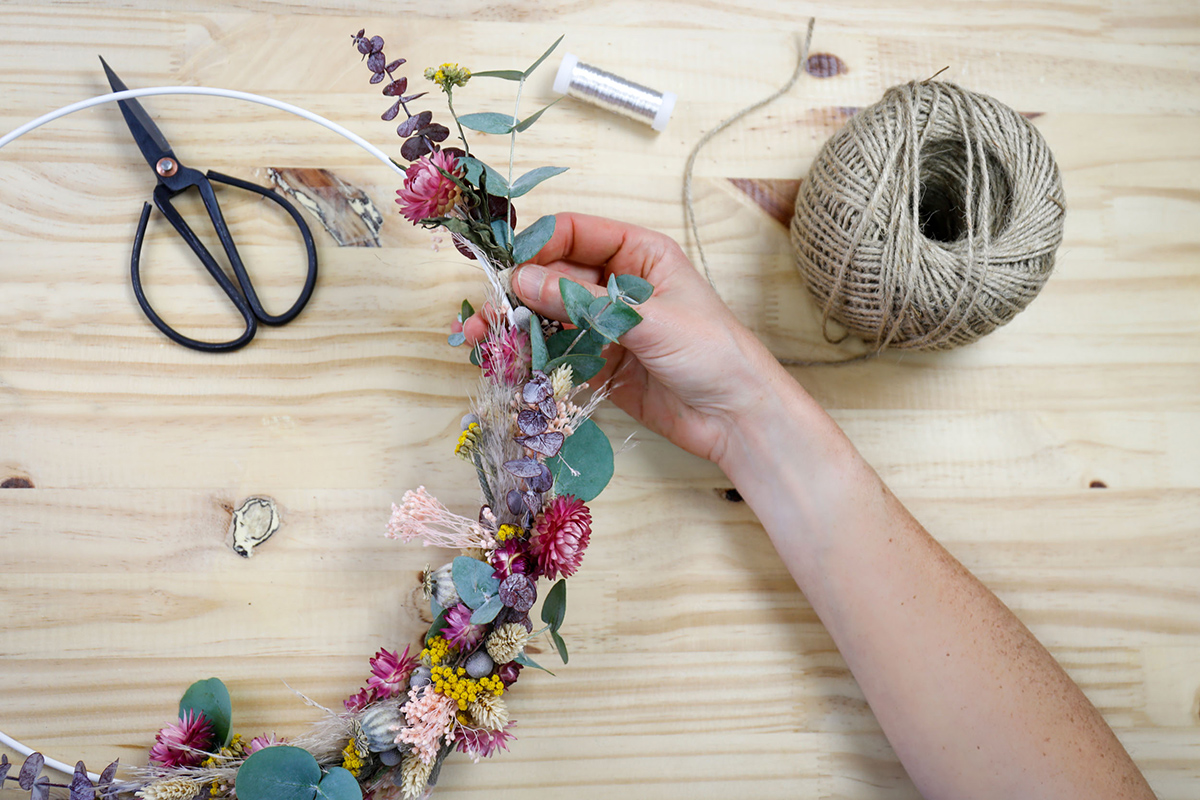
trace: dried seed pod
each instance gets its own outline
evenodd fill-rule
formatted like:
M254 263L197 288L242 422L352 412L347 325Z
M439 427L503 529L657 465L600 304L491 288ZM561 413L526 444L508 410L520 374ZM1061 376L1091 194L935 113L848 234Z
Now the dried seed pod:
M486 676L490 674L494 667L494 662L491 656L484 650L479 650L472 654L466 661L464 665L467 673L471 678L478 679Z
M398 704L388 703L374 706L363 712L358 719L369 750L373 753L378 753L395 748L396 731L400 730L405 724L405 719Z

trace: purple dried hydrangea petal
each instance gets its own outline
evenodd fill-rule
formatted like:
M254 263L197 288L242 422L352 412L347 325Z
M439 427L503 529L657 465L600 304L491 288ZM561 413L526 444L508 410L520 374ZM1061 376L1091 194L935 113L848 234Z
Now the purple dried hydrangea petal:
M526 456L522 458L506 461L503 466L506 471L515 476L523 478L529 478L534 477L540 474L542 466L540 462L533 458Z
M535 405L552 396L552 385L548 376L540 370L534 370L531 378L524 386L522 392L523 399L527 404Z
M530 410L523 410L518 414L517 421L518 427L525 436L532 436L543 433L548 426L549 421L543 414L538 411Z
M506 606L520 612L528 612L533 606L537 598L536 584L522 573L515 573L501 582L498 592L501 601Z
M543 493L547 492L552 488L553 482L553 475L548 467L543 464L541 472L536 476L527 479L528 487L536 492Z

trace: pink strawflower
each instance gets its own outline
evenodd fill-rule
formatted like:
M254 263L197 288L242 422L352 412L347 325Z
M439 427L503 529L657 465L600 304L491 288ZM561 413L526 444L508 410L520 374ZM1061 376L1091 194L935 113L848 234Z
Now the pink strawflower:
M459 603L447 611L445 618L445 625L442 630L442 634L450 645L460 652L465 652L471 650L482 640L485 630L484 626L470 623L470 619L473 612L465 603Z
M357 693L344 700L344 705L347 710L351 712L356 712L360 711L378 699L372 689L368 688L363 688Z
M376 699L386 699L399 695L407 689L409 677L419 664L418 660L409 656L409 649L406 645L405 653L401 656L381 648L370 661L372 673L368 680L368 687L374 692Z
M530 376L532 352L529 333L521 329L505 325L497 328L493 328L484 342L480 344L480 363L485 376L513 386L524 383Z
M501 750L507 751L507 742L515 737L507 731L516 723L511 720L504 729L494 730L484 730L466 727L460 727L455 733L456 750L467 755L477 763L480 757L489 757Z
M489 562L494 568L493 577L501 581L515 573L529 574L534 571L532 560L528 554L529 548L529 543L522 539L511 539L495 550L489 556Z
M400 506L392 505L392 512L385 535L389 538L399 538L406 542L420 537L426 546L434 546L452 549L465 549L476 548L488 550L495 547L495 537L477 522L453 513L421 486L405 493Z
M433 691L431 687L409 689L409 701L404 707L406 725L398 734L395 740L396 745L409 744L423 763L430 764L439 751L443 738L449 734L455 721L458 708L456 700Z
M531 549L537 560L540 573L553 580L561 573L563 577L570 577L578 568L590 539L590 512L584 503L572 495L558 495L546 506L534 525L534 534L531 540Z
M204 760L214 744L214 730L206 715L189 709L180 719L164 727L156 734L156 741L150 752L150 760L166 767L181 767L196 766Z
M414 223L427 219L446 216L454 208L461 196L461 189L438 169L462 178L464 172L455 156L445 151L439 151L414 162L407 168L402 189L398 190L399 197L396 201L401 207L401 212L404 217Z
M286 740L277 737L273 731L271 734L266 734L252 738L246 749L247 756L265 748L284 744Z

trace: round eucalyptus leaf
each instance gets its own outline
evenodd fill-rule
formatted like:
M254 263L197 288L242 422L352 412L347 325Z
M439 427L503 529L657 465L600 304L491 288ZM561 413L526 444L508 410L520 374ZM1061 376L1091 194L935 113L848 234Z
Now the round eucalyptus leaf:
M560 494L570 494L587 503L601 493L613 475L614 468L612 447L607 437L595 422L589 419L579 426L571 436L567 437L558 455L547 461L555 480L556 491Z
M362 800L362 790L354 776L347 769L340 767L333 767L321 780L317 787L316 797L322 800Z
M314 757L307 751L293 746L279 745L264 748L250 755L236 772L235 790L239 800L314 800L322 777L320 768Z
M189 710L204 714L212 725L219 746L228 745L232 737L232 721L231 699L227 688L221 680L215 677L193 683L182 697L179 706L180 718Z

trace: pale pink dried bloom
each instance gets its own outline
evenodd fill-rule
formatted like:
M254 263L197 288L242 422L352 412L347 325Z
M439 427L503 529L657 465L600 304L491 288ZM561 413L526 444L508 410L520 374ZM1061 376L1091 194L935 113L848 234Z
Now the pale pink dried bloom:
M486 340L480 344L480 364L486 377L514 386L525 382L530 376L532 353L529 332L505 325L492 328Z
M381 648L369 662L373 673L368 680L368 685L375 693L377 699L386 699L400 694L407 688L409 677L419 664L417 659L409 656L409 649L407 645L403 655L398 656L396 652L391 652Z
M473 520L454 514L421 486L405 493L400 506L393 504L391 517L387 526L386 537L394 539L398 538L406 542L420 537L425 545L456 549L478 548L488 550L496 546L493 535Z
M282 738L277 738L273 731L271 734L266 734L252 738L246 749L247 755L252 754L267 747L275 746L285 744L286 740Z
M409 689L409 702L403 707L407 725L400 730L395 740L396 745L409 744L423 763L431 763L436 756L442 741L450 732L455 720L458 706L456 701L427 687Z
M427 219L446 216L455 206L461 197L461 190L451 179L442 174L441 170L462 178L463 171L454 155L442 150L414 161L406 170L403 188L399 190L397 202L404 217L414 223Z
M501 750L507 751L507 742L515 737L508 730L515 725L515 721L510 721L503 729L495 730L484 730L468 727L460 727L456 729L454 736L456 749L462 753L466 753L476 764L480 757L489 757Z
M548 503L534 525L535 533L531 540L531 550L537 560L540 573L553 580L561 573L563 577L570 577L578 568L590 539L590 512L584 503L572 495L559 495Z
M157 733L155 744L151 747L149 759L166 767L196 766L204 760L214 744L214 730L206 715L189 709L175 722L168 724Z

